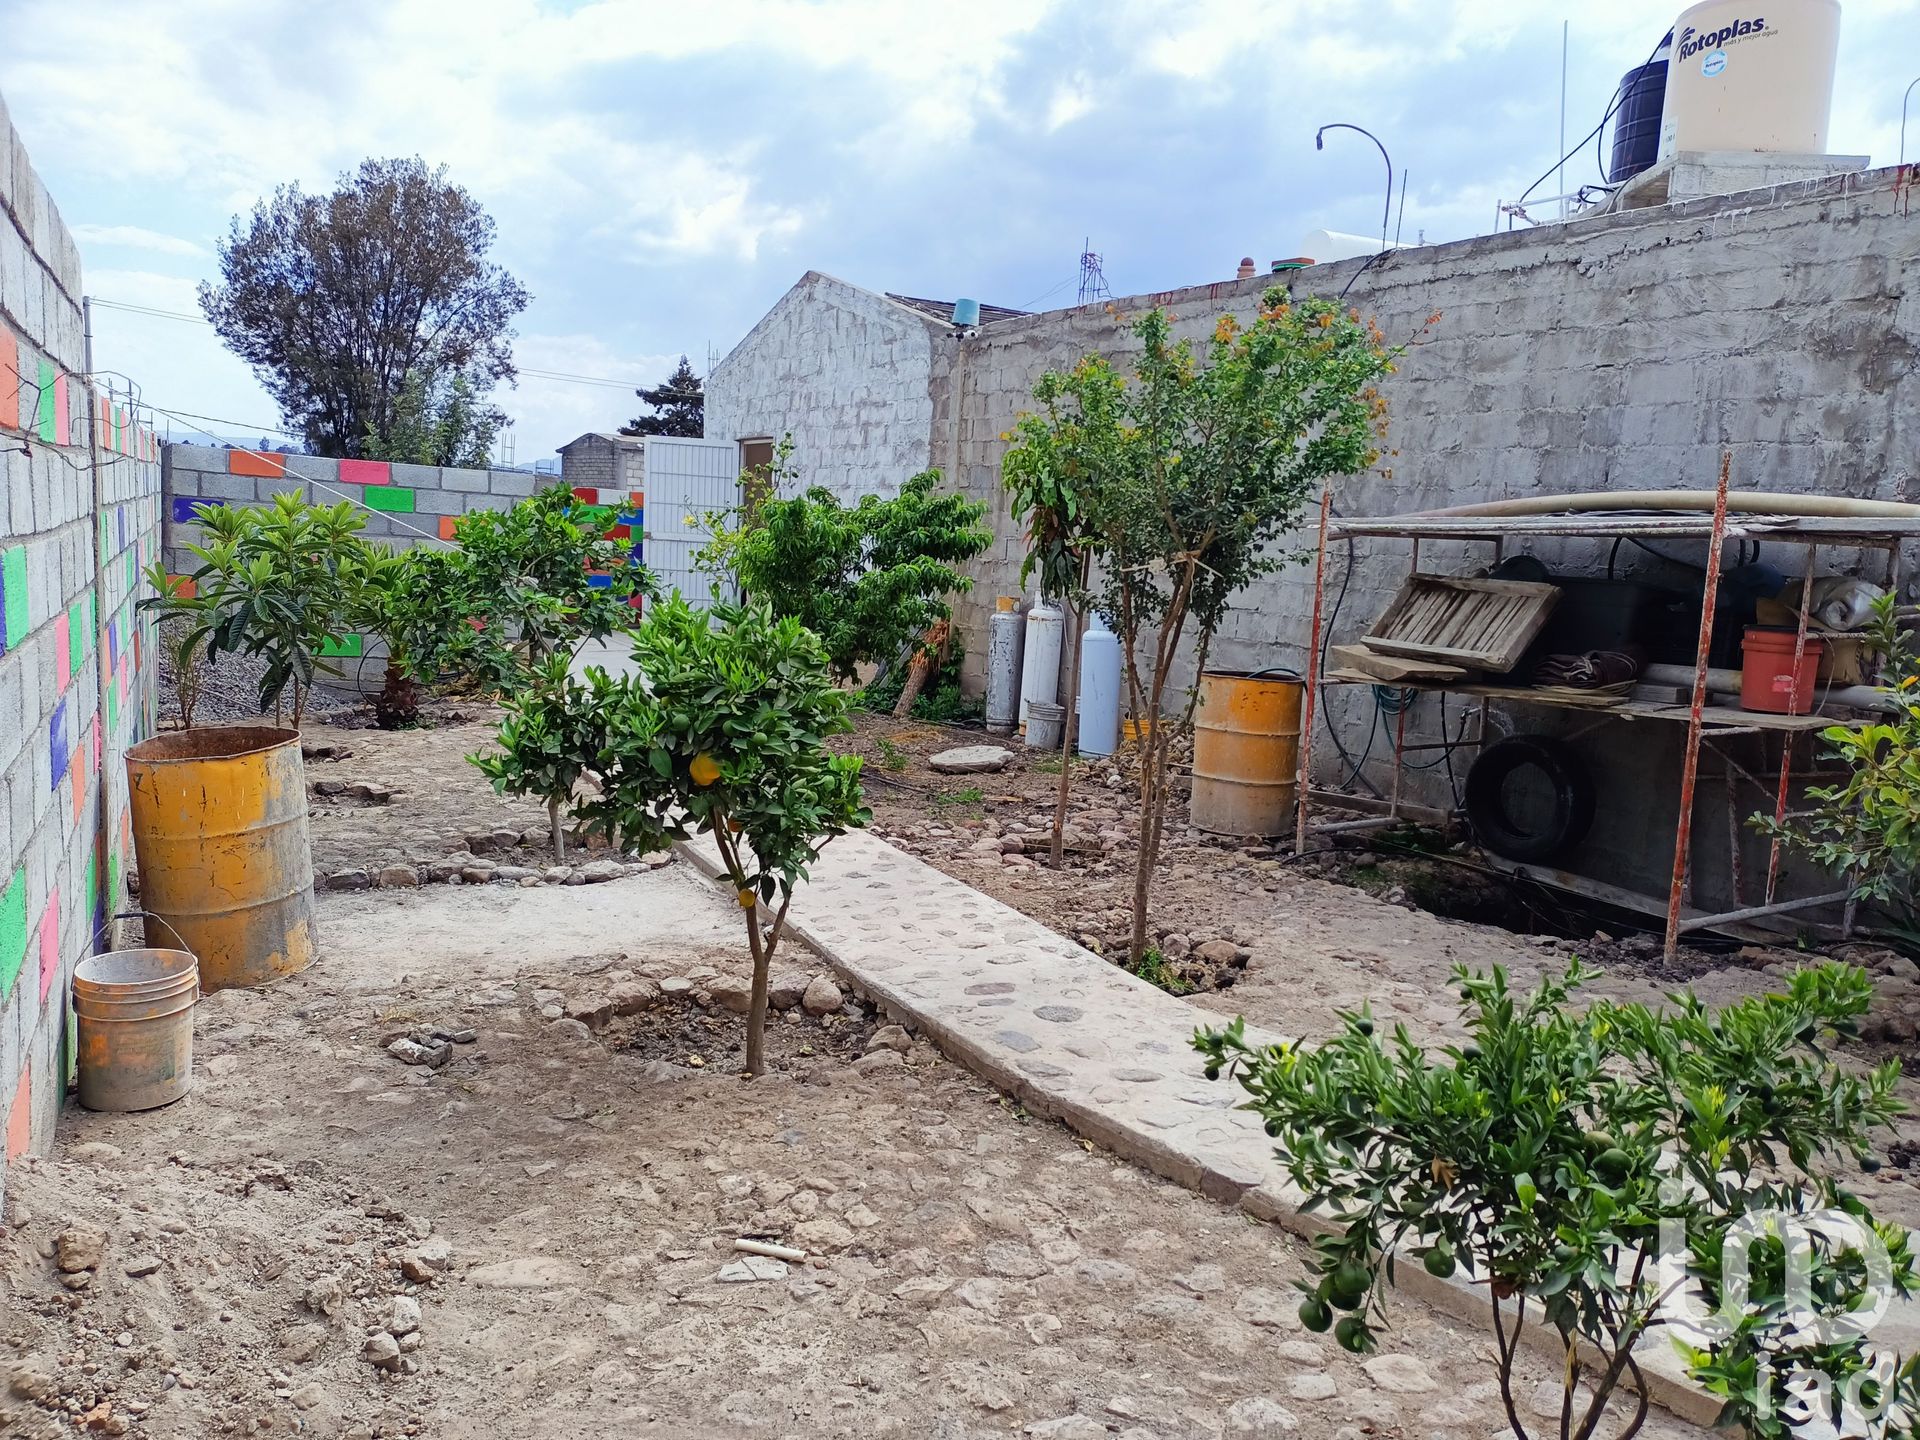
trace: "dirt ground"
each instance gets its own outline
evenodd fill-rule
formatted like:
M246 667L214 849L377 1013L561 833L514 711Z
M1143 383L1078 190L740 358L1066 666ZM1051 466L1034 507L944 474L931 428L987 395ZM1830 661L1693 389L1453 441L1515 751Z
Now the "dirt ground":
M189 1098L156 1113L70 1116L53 1159L16 1167L0 1259L12 1437L95 1433L182 1437L299 1433L322 1436L1055 1437L1485 1436L1500 1427L1487 1337L1397 1299L1383 1353L1363 1363L1296 1327L1297 1241L1086 1146L1057 1125L1033 1119L845 997L818 995L805 953L789 954L785 1013L770 1026L771 1073L750 1083L737 1076L738 915L682 862L593 888L448 886L321 897L322 959L278 987L208 996L197 1013L198 1081ZM401 1064L384 1048L394 1036L449 1034L443 1068ZM745 1235L805 1249L806 1262L752 1261L732 1248ZM1650 1435L1695 1433L1658 1417ZM1529 1361L1528 1398L1548 1368Z
M1601 972L1587 993L1649 1004L1686 985L1714 1005L1762 992L1814 955L1761 946L1684 947L1673 964L1663 961L1657 935L1619 915L1596 919L1540 886L1520 889L1473 866L1470 854L1407 855L1372 839L1295 861L1290 838L1276 847L1238 844L1189 829L1177 800L1152 896L1150 934L1167 958L1165 974L1193 1004L1226 1017L1240 1015L1286 1034L1318 1039L1337 1030L1339 1013L1368 1003L1383 1024L1401 1022L1427 1040L1461 1035L1448 981L1453 965L1501 966L1528 982L1578 957ZM997 774L937 775L926 757L945 748L994 740L978 731L864 715L845 747L863 756L875 829L896 845L1119 963L1127 957L1139 792L1125 761L1075 761L1064 869L1036 862L1049 848L1059 758L1037 756L1010 739L1013 760ZM1838 952L1880 972L1873 1027L1890 1026L1904 1039L1853 1042L1843 1052L1862 1064L1897 1056L1906 1066L1909 1115L1887 1139L1890 1163L1876 1175L1856 1177L1879 1214L1920 1225L1920 1053L1913 1043L1913 1018L1920 1013L1920 966L1872 946ZM1421 898L1463 914L1498 916L1506 923L1448 918L1421 907Z

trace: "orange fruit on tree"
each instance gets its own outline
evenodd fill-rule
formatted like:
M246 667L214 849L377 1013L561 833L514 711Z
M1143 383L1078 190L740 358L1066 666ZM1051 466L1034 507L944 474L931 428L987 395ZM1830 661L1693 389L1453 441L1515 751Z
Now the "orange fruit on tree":
M743 910L750 910L757 904L757 898L753 890L746 888L742 888L737 891L736 899L739 905Z
M697 785L704 787L714 783L720 778L721 768L711 755L703 752L695 757L690 765L690 776Z

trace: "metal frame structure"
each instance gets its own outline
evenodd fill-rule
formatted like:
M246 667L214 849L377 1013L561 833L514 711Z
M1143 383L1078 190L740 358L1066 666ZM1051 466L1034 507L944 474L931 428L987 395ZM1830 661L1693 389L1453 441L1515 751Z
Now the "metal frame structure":
M1886 583L1890 591L1899 585L1902 544L1920 537L1920 520L1728 513L1731 458L1723 455L1713 509L1706 511L1581 511L1515 516L1420 514L1384 518L1338 519L1331 516L1329 497L1323 494L1319 524L1296 820L1296 848L1304 851L1310 829L1323 833L1390 826L1401 819L1400 779L1408 752L1442 747L1405 745L1405 709L1395 725L1393 798L1382 816L1314 824L1309 822L1312 739L1320 687L1336 683L1392 684L1393 688L1473 697L1479 701L1476 732L1442 745L1482 747L1487 741L1489 708L1495 702L1588 712L1596 724L1645 719L1686 724L1671 881L1664 901L1560 870L1503 860L1497 867L1603 901L1665 917L1665 955L1674 957L1681 935L1829 905L1843 905L1842 932L1850 931L1855 917L1851 890L1783 900L1778 897L1781 844L1771 843L1761 903L1745 904L1737 824L1731 838L1734 909L1705 914L1689 906L1693 822L1702 748L1721 759L1728 779L1730 817L1736 814L1733 789L1736 777L1769 788L1719 746L1723 740L1742 735L1781 735L1779 768L1771 784L1775 822L1784 819L1793 778L1796 737L1854 721L1838 716L1800 714L1799 674L1808 639L1813 580L1821 546L1882 550L1887 554ZM1696 539L1708 541L1701 618L1689 704L1626 701L1605 706L1567 700L1517 687L1477 683L1381 682L1369 677L1322 674L1320 659L1327 640L1323 607L1328 540L1369 538L1411 541L1410 573L1418 573L1422 539L1489 543L1497 564L1508 540L1533 536L1596 540ZM1803 545L1806 575L1797 621L1789 712L1782 715L1708 703L1709 652L1725 542L1742 538Z

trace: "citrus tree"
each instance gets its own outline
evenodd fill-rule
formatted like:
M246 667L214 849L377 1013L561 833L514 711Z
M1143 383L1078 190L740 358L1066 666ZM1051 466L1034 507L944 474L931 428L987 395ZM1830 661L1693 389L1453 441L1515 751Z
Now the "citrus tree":
M574 805L585 828L626 851L644 853L696 836L710 836L745 918L753 976L746 1045L747 1073L762 1073L768 978L794 890L827 841L871 819L862 797L859 759L829 752L826 739L850 730L851 694L836 685L820 640L792 617L776 618L764 600L697 611L677 595L654 609L632 633L637 674L615 678L594 667L577 679L556 663L546 685L515 702L501 731L501 755L473 757L502 791L543 794L591 769L599 789Z
M626 630L635 620L634 600L658 595L657 583L649 570L633 561L630 544L608 538L615 512L580 500L565 485L553 485L503 511L471 510L454 522L454 539L465 558L474 602L505 671L496 677L505 684L523 683L541 668L546 656Z
M1120 638L1130 709L1142 723L1163 717L1182 645L1193 640L1196 672L1203 671L1228 604L1250 583L1302 557L1281 543L1319 487L1374 465L1385 424L1385 403L1374 384L1393 368L1393 355L1375 326L1329 300L1294 300L1278 286L1268 290L1250 324L1222 315L1200 355L1189 341L1174 342L1166 312L1148 311L1132 328L1141 348L1129 382L1098 357L1088 357L1066 374L1042 378L1040 397L1056 396L1065 416L1038 415L1016 432L1029 456L1015 465L1016 497L1052 507L1029 551L1044 565L1058 565L1085 513L1099 564L1094 593ZM1143 723L1142 790L1130 960L1136 969L1145 957L1150 893L1169 794L1168 760L1173 734L1191 726L1198 686L1189 689L1176 724ZM1097 495L1087 513L1063 505L1074 463L1098 467Z
M368 543L351 567L347 619L351 629L378 637L387 649L382 688L374 700L375 719L382 729L396 729L418 723L421 687L457 670L482 668L483 630L477 625L471 568L463 552L416 548L398 552Z
M1544 1323L1564 1361L1562 1405L1547 1433L1588 1440L1611 1412L1621 1440L1644 1423L1648 1395L1634 1347L1662 1327L1683 1344L1694 1377L1726 1402L1723 1418L1763 1437L1827 1433L1845 1409L1879 1413L1881 1428L1840 1434L1900 1434L1919 1413L1911 1365L1872 1353L1865 1338L1875 1302L1908 1292L1914 1268L1904 1227L1878 1223L1840 1181L1843 1168L1878 1169L1868 1142L1899 1113L1897 1060L1868 1070L1838 1063L1824 1047L1866 1013L1873 987L1862 970L1830 964L1794 972L1785 989L1713 1011L1687 992L1660 1008L1598 1000L1577 1010L1573 994L1594 973L1576 963L1521 995L1502 972L1454 971L1468 1040L1430 1055L1399 1025L1384 1042L1366 1009L1344 1015L1342 1032L1322 1044L1252 1045L1241 1022L1195 1035L1209 1078L1236 1078L1293 1180L1339 1229L1317 1239L1299 1318L1356 1353L1374 1348L1396 1263L1418 1262L1437 1278L1461 1273L1484 1289L1497 1344L1497 1378L1513 1433L1528 1440L1514 1393L1514 1362L1525 1326ZM1638 1394L1622 1404L1623 1380Z

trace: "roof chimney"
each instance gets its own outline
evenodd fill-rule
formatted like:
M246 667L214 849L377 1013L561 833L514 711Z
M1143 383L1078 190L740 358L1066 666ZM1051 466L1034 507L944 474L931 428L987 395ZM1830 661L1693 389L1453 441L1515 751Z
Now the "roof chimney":
M1257 272L1254 260L1249 256L1242 258L1239 264L1236 279L1243 280L1254 277Z

